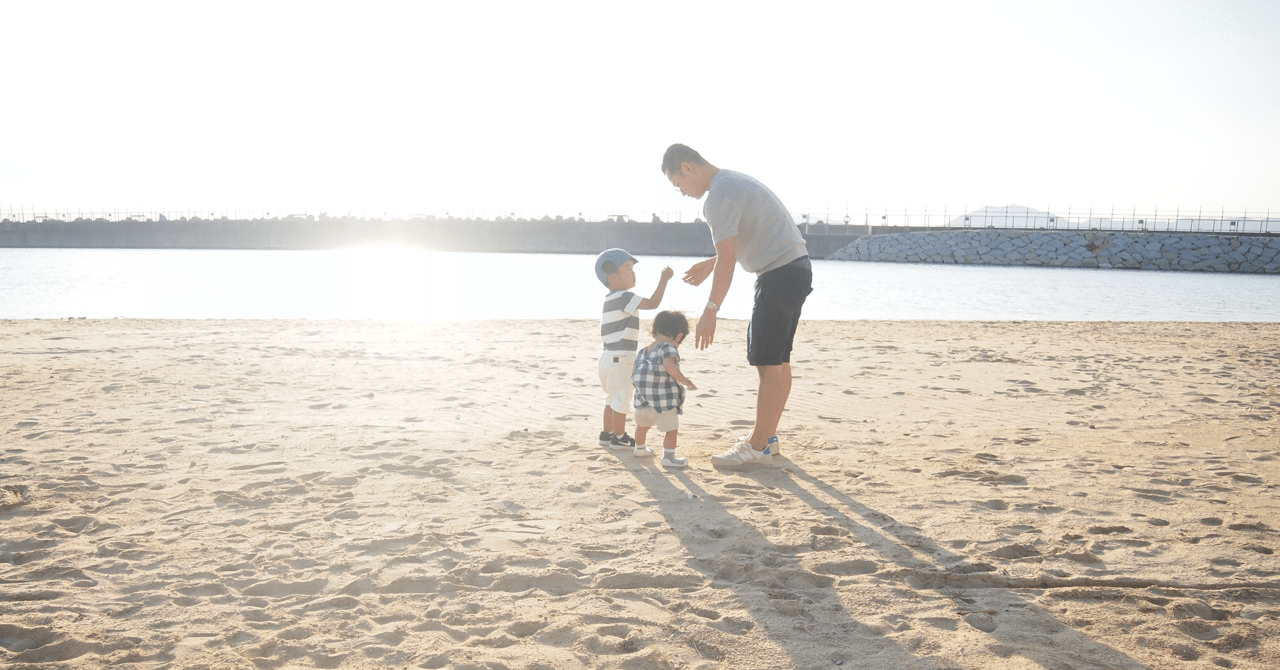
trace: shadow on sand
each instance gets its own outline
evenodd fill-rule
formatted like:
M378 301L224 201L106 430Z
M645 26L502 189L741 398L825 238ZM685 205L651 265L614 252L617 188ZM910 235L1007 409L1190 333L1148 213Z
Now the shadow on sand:
M731 592L794 667L925 668L965 667L953 658L981 652L994 658L1022 657L1050 670L1089 668L1147 668L1130 657L1075 630L995 579L976 587L970 578L962 590L939 586L954 569L963 574L962 557L807 473L799 464L783 459L774 466L745 471L718 471L704 480L715 484L720 476L735 479L726 484L769 492L773 499L789 494L813 510L801 520L811 532L803 541L794 532L788 536L765 502L744 500L732 511L687 471L667 471L656 464L625 465L654 499L688 556L687 564L710 579L709 587ZM912 628L910 617L882 614L886 600L918 602L922 609L951 609L953 619L930 618L926 623L945 634L989 636L985 643L965 649L963 640L949 650L921 635L889 635ZM844 533L880 556L880 561L835 562L820 572L805 567L803 559L817 551L821 537ZM729 635L707 640L729 662L766 661L744 658ZM1005 612L997 612L984 602L982 589L994 594ZM700 504L697 516L683 513L691 502ZM962 619L966 611L988 616L977 620Z

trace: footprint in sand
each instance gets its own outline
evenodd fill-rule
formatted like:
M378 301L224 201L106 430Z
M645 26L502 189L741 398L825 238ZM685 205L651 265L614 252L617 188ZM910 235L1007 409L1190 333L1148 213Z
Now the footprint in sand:
M630 629L622 624L611 624L599 627L594 635L589 635L580 640L578 644L591 653L605 655L626 655L633 654L641 650L645 645L645 641L630 636Z
M750 631L754 628L755 624L751 621L734 617L724 617L714 621L710 626L717 629L732 635L742 635ZM719 652L705 643L701 643L699 653L701 654L714 653L718 656Z
M1101 562L1101 559L1093 553L1087 550L1079 550L1077 551L1070 551L1057 554L1057 556L1075 562L1083 564L1096 564Z
M7 510L18 506L24 503L27 498L26 493L29 487L16 485L0 486L0 510Z
M525 638L531 636L547 627L550 622L543 620L537 621L519 621L509 625L504 629L507 633L517 638Z
M1029 545L1019 543L1004 546L988 553L987 555L1012 560L1040 556L1040 552Z
M71 518L61 519L53 519L52 522L68 532L79 534L92 524L96 522L94 518L86 516L76 516Z
M850 532L842 528L827 526L817 526L810 529L810 547L812 551L818 552L839 550L850 546L854 543Z
M1174 501L1171 498L1171 492L1159 489L1130 488L1138 497L1143 499L1166 504L1170 504Z
M270 598L280 598L289 596L310 595L316 595L328 584L328 580L322 577L311 580L294 582L287 582L273 579L257 582L240 589L241 595L250 597L259 596Z
M876 573L880 567L876 562L869 560L848 560L835 562L820 563L813 566L813 571L818 574L836 576L852 576Z
M995 572L997 568L987 563L966 563L952 567L949 571L955 574L971 574L978 573Z
M259 474L272 474L285 471L286 468L277 468L274 466L283 466L287 463L279 460L274 462L270 462L237 466L232 466L225 469L231 471L239 471L256 470L262 468L270 468L270 470L260 470Z

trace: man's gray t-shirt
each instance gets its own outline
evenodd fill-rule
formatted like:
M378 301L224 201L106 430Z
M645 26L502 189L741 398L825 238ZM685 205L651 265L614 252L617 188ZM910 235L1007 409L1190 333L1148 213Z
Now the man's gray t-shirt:
M712 180L704 206L704 214L710 228L713 242L717 244L730 237L736 237L736 258L744 269L759 274L775 269L807 255L805 241L790 214L777 196L759 181L742 173L721 169Z

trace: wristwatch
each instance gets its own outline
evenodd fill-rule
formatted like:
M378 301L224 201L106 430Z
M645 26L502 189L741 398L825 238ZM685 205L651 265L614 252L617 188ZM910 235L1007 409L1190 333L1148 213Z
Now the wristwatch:
M705 309L714 311L718 311L719 305L713 301L708 300L706 304Z

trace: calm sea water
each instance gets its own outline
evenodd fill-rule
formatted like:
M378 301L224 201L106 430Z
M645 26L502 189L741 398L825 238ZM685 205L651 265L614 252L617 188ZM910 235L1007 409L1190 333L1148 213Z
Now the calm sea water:
M221 319L225 318L378 319L425 321L514 318L597 318L605 290L595 279L590 255L456 253L394 248L368 248L331 251L146 250L70 249L0 249L0 319L93 318ZM1273 322L1280 318L1280 276L1201 273L815 261L815 290L803 309L808 319L1178 321L1232 321ZM699 315L711 284L694 289L679 280L696 257L640 257L637 292L648 296L656 286L661 269L669 264L675 272L661 307ZM754 276L739 269L721 314L724 319L749 317Z

